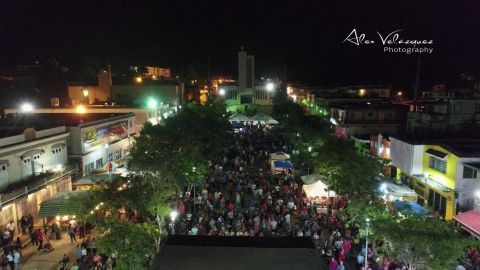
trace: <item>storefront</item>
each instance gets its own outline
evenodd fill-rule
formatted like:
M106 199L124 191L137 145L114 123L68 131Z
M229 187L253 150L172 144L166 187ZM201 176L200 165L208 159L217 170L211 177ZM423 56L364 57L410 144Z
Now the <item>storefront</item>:
M422 206L431 209L434 213L438 212L439 216L445 220L449 220L453 218L455 214L455 194L453 190L441 184L430 178L423 175L415 175L410 178L414 190L418 195L418 203Z

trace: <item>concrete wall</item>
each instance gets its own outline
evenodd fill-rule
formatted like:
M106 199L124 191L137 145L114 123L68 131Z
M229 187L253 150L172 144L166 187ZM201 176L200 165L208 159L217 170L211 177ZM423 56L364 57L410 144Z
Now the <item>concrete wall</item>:
M423 145L415 145L407 143L396 138L390 137L390 153L392 165L398 168L403 172L409 175L416 174L422 174L423 170L422 166L423 154L424 149Z
M32 168L38 173L49 170L54 169L59 165L65 165L67 162L67 141L68 133L61 134L51 137L38 139L6 147L0 149L0 161L3 163L0 166L0 189L6 187L11 184L21 181L32 174ZM26 155L32 150L39 150L39 158L35 158L31 155ZM56 151L53 154L53 146L56 146L55 149L60 149L60 151Z

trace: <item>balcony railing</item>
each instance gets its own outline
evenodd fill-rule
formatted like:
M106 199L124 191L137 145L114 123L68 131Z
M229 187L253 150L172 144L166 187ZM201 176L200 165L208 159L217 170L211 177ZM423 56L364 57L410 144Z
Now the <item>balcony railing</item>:
M30 194L31 192L44 187L51 183L59 180L66 176L70 176L71 175L75 176L78 170L76 165L69 165L64 169L57 172L49 172L36 176L32 176L20 182L15 184L18 187L7 187L4 191L0 191L0 205L4 205L9 203L17 198Z

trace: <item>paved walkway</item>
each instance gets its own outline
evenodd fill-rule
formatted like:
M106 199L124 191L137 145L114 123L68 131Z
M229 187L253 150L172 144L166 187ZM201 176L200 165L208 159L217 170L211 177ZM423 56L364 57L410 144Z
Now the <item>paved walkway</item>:
M77 243L71 243L69 236L66 232L62 232L61 239L57 240L52 239L50 242L53 246L54 250L48 253L41 251L37 251L37 246L33 246L31 243L22 249L22 257L21 270L46 270L57 269L62 258L65 253L70 257L71 262L75 260L74 254L74 250L77 244L81 244L82 240L77 238Z

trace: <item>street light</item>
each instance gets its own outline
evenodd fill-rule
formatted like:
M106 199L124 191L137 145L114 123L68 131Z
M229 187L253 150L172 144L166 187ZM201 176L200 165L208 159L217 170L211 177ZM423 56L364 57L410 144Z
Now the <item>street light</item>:
M85 104L89 104L89 90L86 88L85 88L82 90L84 102Z
M270 82L266 84L266 87L267 91L271 92L273 91L275 87L274 83Z
M365 252L365 261L364 259L365 265L365 269L367 269L368 257L368 233L370 222L370 218L366 218L366 242L365 249L366 247Z
M76 108L76 112L80 114L84 114L86 111L86 110L85 106L81 105L78 105Z
M219 90L219 94L222 96L224 96L226 92L225 93L225 89L221 88Z
M171 223L171 227L172 231L171 232L173 236L175 233L175 219L177 218L178 214L178 212L174 210L170 214Z
M23 103L21 106L21 111L25 113L28 113L33 111L34 109L33 105L30 103Z
M156 100L152 98L150 98L147 103L147 105L150 109L154 109L157 108L157 104L158 105Z
M312 151L312 147L310 145L308 148L308 152L311 152Z

